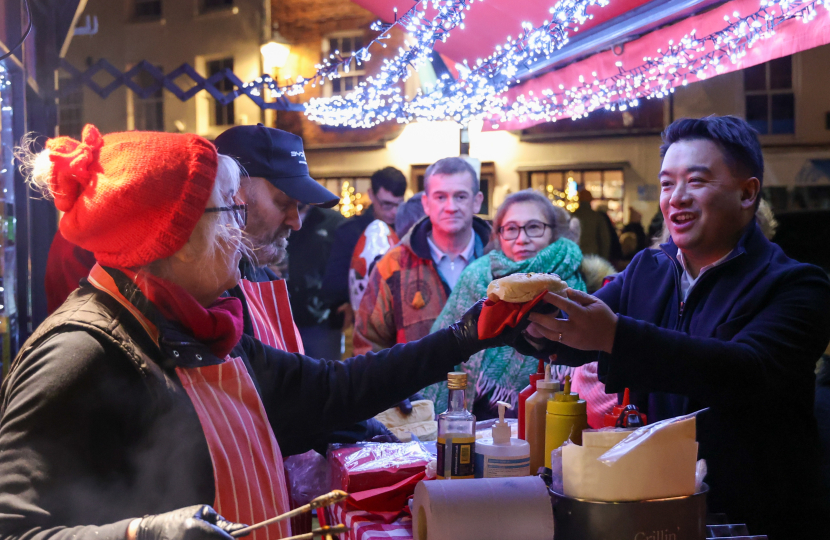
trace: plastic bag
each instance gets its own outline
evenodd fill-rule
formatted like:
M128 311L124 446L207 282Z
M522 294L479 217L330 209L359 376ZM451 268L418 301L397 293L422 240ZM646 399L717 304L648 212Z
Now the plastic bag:
M551 482L550 489L560 494L564 494L563 477L562 450L564 447L573 443L568 438L563 445L551 451Z
M328 455L332 476L330 484L333 488L353 492L392 485L405 478L424 471L424 469L433 457L420 442L413 441L409 443L371 443L337 444L330 445Z
M313 499L328 492L329 480L329 469L326 458L312 449L305 453L291 456L284 460L284 466L288 478L290 493L294 502L299 506L309 503Z
M705 459L701 459L696 462L695 483L695 493L701 493L702 485L704 481L708 471L707 466Z
M645 442L654 434L666 426L693 418L701 412L708 410L708 408L687 415L669 418L640 428L634 431L628 436L599 457L599 461L607 465L611 465L616 462L631 451Z

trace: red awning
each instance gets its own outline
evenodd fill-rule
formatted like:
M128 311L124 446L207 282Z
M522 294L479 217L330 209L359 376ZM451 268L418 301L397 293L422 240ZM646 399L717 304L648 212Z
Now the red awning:
M504 43L508 36L516 37L522 30L521 26L522 22L529 22L537 26L550 17L549 9L557 2L554 0L475 0L466 12L465 29L455 28L446 43L441 42L437 43L435 49L443 55L457 62L467 59L471 65L479 58L485 58L493 52L496 46ZM652 0L612 0L605 8L589 8L588 13L594 16L580 28L580 33L593 28L637 7L647 4ZM356 4L368 10L386 22L391 22L394 17L393 8L397 7L400 15L413 6L412 0L351 0Z
M606 7L590 6L586 12L594 17L569 35L569 43L550 57L519 74L520 83L504 94L509 104L530 96L539 96L552 89L582 87L590 91L584 80L603 79L615 76L621 68L630 69L642 65L644 56L655 57L672 40L676 42L694 30L697 37L720 31L727 25L723 17L738 14L743 17L757 12L763 0L611 0ZM465 27L453 29L446 43L438 42L435 48L443 56L458 62L467 59L471 66L480 58L486 58L510 36L517 37L524 21L537 27L550 17L549 9L557 0L476 0L466 12ZM830 42L830 26L825 9L820 16L824 19L811 24L802 24L801 19L792 19L782 24L771 38L760 41L736 62L722 62L716 72L714 68L705 70L705 78L751 66ZM394 6L402 14L414 4L408 0L352 0L386 21L392 20ZM538 117L519 117L485 124L485 129L521 129L547 121ZM693 75L688 75L687 82L699 80ZM564 118L580 111L570 111ZM707 43L708 51L714 44Z

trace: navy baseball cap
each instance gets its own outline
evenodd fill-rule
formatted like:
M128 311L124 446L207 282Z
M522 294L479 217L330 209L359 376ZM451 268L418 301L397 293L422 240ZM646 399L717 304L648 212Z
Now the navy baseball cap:
M339 203L339 197L329 191L310 176L301 138L285 131L267 127L260 123L255 126L249 125L232 127L218 136L214 142L218 152L237 159L249 177L262 177L298 202L329 208Z

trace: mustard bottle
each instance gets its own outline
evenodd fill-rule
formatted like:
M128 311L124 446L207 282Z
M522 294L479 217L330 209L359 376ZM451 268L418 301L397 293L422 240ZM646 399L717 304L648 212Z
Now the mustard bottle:
M552 380L550 364L545 364L545 377L536 382L536 391L525 401L525 438L530 446L530 473L534 474L546 463L544 458L546 439L545 435L546 429L546 414L548 401L553 399L554 395L559 389L559 382Z
M580 400L578 393L570 393L571 385L570 377L566 377L564 391L556 392L552 400L547 402L545 438L544 462L546 467L551 467L551 452L565 443L568 439L577 444L582 444L582 430L588 429L587 416L587 404L585 400Z

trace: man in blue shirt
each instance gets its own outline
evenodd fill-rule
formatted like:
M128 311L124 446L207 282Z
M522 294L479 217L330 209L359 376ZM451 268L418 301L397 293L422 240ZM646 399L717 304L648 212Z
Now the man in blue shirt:
M827 501L818 480L818 439L813 407L816 363L830 339L830 284L822 269L792 260L763 236L755 221L763 178L763 158L756 132L741 118L713 116L675 121L663 134L660 207L671 237L661 248L641 251L622 274L592 296L569 290L567 300L550 294L548 300L568 316L533 314L528 333L548 340L545 352L558 352L557 362L575 366L596 360L608 393L631 389L636 404L647 410L649 422L704 409L697 417L698 457L708 460L709 512L726 513L731 522L745 522L752 534L767 534L770 539L812 538L827 518Z

